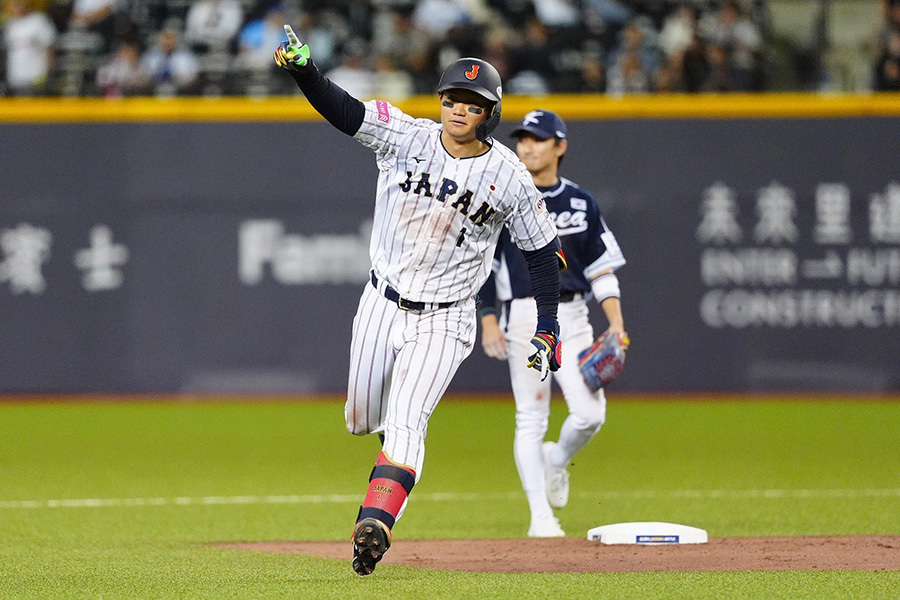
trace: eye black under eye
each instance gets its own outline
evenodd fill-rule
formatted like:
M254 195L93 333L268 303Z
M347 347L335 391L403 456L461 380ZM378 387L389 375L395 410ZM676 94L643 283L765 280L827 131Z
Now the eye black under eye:
M480 107L476 106L468 106L467 109L471 114L479 115L483 113L484 109ZM451 99L446 99L442 101L442 106L449 108L453 108L458 101Z

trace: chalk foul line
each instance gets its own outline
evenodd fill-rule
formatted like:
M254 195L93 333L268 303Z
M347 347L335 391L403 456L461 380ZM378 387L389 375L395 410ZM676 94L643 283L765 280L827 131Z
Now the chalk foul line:
M362 494L331 494L327 495L256 495L177 497L99 498L33 500L0 500L0 509L10 510L22 509L87 508L178 506L268 505L335 504L352 504L361 502ZM582 491L574 493L574 498L602 500L689 499L707 500L720 499L829 499L840 498L900 498L900 488L851 489L762 489L740 490L709 490L697 489L673 490ZM482 502L520 500L523 496L521 491L503 493L468 493L446 492L426 493L414 495L417 502Z

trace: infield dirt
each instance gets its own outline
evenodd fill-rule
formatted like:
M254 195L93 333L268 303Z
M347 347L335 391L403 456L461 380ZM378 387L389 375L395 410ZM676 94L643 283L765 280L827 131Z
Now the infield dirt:
M639 545L607 545L576 538L487 540L483 539L457 540L396 540L381 564L396 564L434 569L475 572L606 572L792 570L900 570L900 536L806 536L802 537L738 537L712 538L705 544L657 546ZM274 553L301 554L348 561L353 557L349 540L345 542L304 542L300 541L219 543L219 547Z

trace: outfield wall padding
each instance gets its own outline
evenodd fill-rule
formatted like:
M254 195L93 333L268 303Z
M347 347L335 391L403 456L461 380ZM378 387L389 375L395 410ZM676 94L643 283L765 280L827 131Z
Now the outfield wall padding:
M368 238L377 170L370 152L322 122L128 122L124 123L0 123L0 393L153 392L341 392L346 386L351 323L368 270ZM664 391L811 390L900 391L900 119L894 116L814 118L707 118L570 120L570 145L561 173L593 191L629 262L619 272L627 327L634 343L617 389ZM506 365L487 359L478 346L450 388L457 391L509 389ZM507 144L512 123L503 123L497 138ZM601 309L593 307L598 334L603 325Z

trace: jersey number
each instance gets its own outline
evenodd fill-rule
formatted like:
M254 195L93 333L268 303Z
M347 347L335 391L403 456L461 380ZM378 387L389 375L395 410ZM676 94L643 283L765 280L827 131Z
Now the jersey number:
M456 247L460 247L462 244L464 240L465 235L467 232L466 228L464 226L461 231L456 241Z

